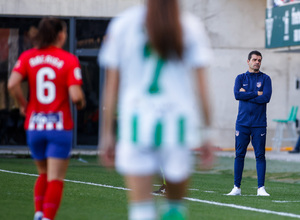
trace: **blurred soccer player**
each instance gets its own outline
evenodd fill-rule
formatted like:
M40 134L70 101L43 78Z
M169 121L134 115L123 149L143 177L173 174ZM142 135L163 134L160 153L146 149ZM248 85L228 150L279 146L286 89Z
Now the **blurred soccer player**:
M105 94L103 100L104 109L103 114L102 136L100 146L101 162L107 166L112 166L116 163L117 170L125 176L125 182L129 190L129 220L153 220L158 218L151 192L153 176L163 170L167 183L166 204L161 207L160 218L165 220L170 219L187 219L187 211L181 199L185 196L192 165L192 155L191 148L203 145L210 150L209 143L205 141L199 130L200 125L209 126L210 120L207 85L205 75L205 69L208 64L211 53L208 40L203 26L195 17L188 13L180 13L178 0L148 0L145 6L138 6L128 10L113 20L109 26L106 40L100 54L100 63L106 67L106 79ZM115 150L115 139L113 129L113 120L116 109L118 101L118 142ZM211 162L212 151L207 150L205 156L207 164ZM202 118L200 112L204 112Z
M38 32L35 41L36 48L28 50L21 54L15 66L9 79L8 86L10 93L18 102L20 106L20 112L26 116L25 123L25 127L27 135L27 141L29 146L39 174L34 189L34 195L35 213L34 220L53 220L59 207L63 191L63 180L65 176L68 165L72 145L73 125L69 101L69 96L78 109L82 109L85 105L85 101L83 92L81 88L82 81L81 76L81 71L78 59L73 55L61 49L65 43L67 35L66 28L66 24L61 20L53 18L45 18L40 22ZM21 88L21 82L26 79L28 80L29 92L29 101L26 100Z

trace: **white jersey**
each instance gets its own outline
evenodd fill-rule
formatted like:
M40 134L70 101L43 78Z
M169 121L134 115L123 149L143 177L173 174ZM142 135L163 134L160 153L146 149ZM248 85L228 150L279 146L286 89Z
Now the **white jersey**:
M195 17L190 14L184 13L181 17L181 21L183 29L184 43L184 53L182 61L174 60L163 61L153 51L149 51L148 42L144 23L146 14L146 6L138 6L128 10L113 20L109 26L106 40L100 52L99 61L102 66L119 70L120 76L118 109L119 143L130 144L134 143L146 147L155 147L181 145L193 147L201 145L201 134L199 133L202 122L201 114L199 111L199 104L195 94L193 71L196 68L207 67L211 54L209 43L203 26Z

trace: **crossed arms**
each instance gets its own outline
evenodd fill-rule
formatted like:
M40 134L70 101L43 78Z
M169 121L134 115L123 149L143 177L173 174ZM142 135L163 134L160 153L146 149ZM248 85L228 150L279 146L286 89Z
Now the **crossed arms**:
M269 77L264 80L264 84L263 89L262 91L247 91L242 87L243 83L237 76L234 89L234 93L236 100L248 101L249 102L259 104L264 104L269 102L271 98L272 90L271 80Z

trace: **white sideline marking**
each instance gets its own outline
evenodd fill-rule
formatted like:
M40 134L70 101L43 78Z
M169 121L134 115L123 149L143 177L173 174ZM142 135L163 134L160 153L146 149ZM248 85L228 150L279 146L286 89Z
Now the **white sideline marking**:
M295 202L296 203L300 202L300 200L294 201L284 201L276 200L272 200L272 202L279 203L291 203Z
M206 200L202 200L194 198L184 197L185 200L196 202L203 203L220 206L227 207L244 210L258 212L268 214L272 214L282 216L291 217L300 219L300 215L290 213L282 212L278 212L264 209L260 209L244 206L237 205L233 204L229 204L211 201ZM64 181L68 182L85 184L88 185L99 186L107 188L110 188L124 190L129 190L129 189L121 187L117 187L101 184L97 184L95 183L78 181L70 180L65 179ZM0 173L1 172L16 174L30 176L39 176L36 174L31 174L27 173L4 170L0 169Z
M213 191L205 191L203 192L210 193L216 193Z
M99 186L107 188L112 188L114 189L127 190L125 191L129 190L131 190L123 187L116 187L108 185L102 184L98 184L89 182L85 182L72 180L64 179L64 181L68 182L77 183L84 184L88 185Z
M282 216L291 217L300 219L300 215L290 213L282 212L273 211L264 209L260 209L244 206L237 205L233 204L229 204L216 202L204 200L197 199L185 197L184 199L191 201L203 203L215 205L220 206L228 207L245 210L250 211L258 212L268 214L272 214Z
M103 184L98 184L89 182L85 182L72 180L64 179L65 182L79 183L88 185L99 186L107 188L110 188L124 190L129 190L129 189L121 187L116 187ZM31 174L19 172L17 172L5 170L0 169L0 172L3 172L17 174L31 176L39 176L36 174Z

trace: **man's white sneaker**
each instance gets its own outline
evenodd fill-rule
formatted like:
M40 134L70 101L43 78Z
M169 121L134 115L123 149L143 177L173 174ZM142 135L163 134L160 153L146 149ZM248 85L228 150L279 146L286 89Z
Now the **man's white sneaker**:
M257 196L269 196L271 195L267 193L264 186L263 186L259 188L258 188L257 192Z
M232 196L241 195L241 188L239 188L235 186L234 187L231 191L231 192L226 195Z

